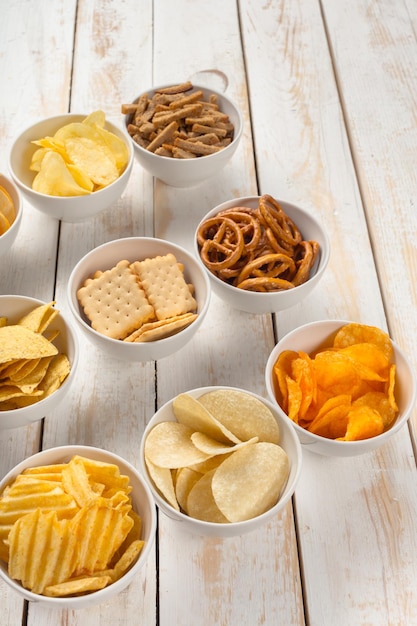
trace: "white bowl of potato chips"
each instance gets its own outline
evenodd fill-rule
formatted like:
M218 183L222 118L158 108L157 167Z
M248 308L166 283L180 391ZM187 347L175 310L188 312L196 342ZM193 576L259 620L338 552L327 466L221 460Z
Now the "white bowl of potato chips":
M67 293L70 309L79 327L91 342L112 357L129 361L152 361L171 355L186 345L196 334L207 312L210 300L210 286L207 276L193 255L178 245L157 238L133 237L110 241L88 252L77 264L70 275Z
M236 536L253 531L272 519L284 508L294 492L301 470L301 446L293 428L280 414L271 402L251 392L231 387L214 386L195 389L178 395L159 409L150 421L143 436L140 452L141 469L148 482L159 509L193 534L222 537Z
M133 164L133 151L130 139L125 131L107 120L103 111L98 110L86 115L72 113L55 116L36 122L21 132L12 145L9 157L9 169L14 180L29 203L46 215L68 222L78 222L92 217L112 206L118 201L126 187Z
M42 451L21 462L0 481L0 577L13 589L29 601L39 602L56 609L79 609L105 602L127 587L145 564L153 545L156 526L155 506L148 486L136 469L119 455L97 448L78 445L68 445ZM13 521L10 525L11 512Z
M20 226L22 218L22 203L19 191L17 187L12 180L1 174L0 175L0 257L9 251L17 236Z
M328 264L330 253L330 241L324 228L312 214L290 203L277 200L269 195L236 198L225 202L208 212L200 222L196 230L194 242L196 256L204 267L209 276L213 292L234 308L254 314L265 314L284 310L301 302L319 283Z
M18 295L0 295L0 429L16 428L44 418L63 401L71 387L76 374L79 352L78 339L71 325L55 305L53 301L46 303L34 298Z
M312 322L295 329L282 338L272 350L266 365L266 385L269 397L282 417L292 424L304 449L326 456L344 457L358 455L372 451L384 444L407 423L417 398L417 384L414 372L406 355L384 330L371 325L341 320L325 320Z
M122 111L125 115L125 124L132 141L136 157L141 166L153 176L174 187L190 187L195 186L210 178L222 170L235 153L241 138L243 126L241 114L235 104L224 94L187 81L183 83L153 87L142 94L131 103L122 105ZM154 111L156 105L161 105L164 110Z

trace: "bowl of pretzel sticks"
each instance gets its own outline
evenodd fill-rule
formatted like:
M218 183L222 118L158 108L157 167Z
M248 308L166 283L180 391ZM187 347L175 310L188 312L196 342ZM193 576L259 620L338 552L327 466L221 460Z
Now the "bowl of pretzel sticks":
M234 308L253 314L266 314L286 309L299 303L317 286L328 264L330 253L330 241L322 225L312 214L293 204L275 199L270 195L266 194L261 196L241 197L223 203L206 214L197 227L194 242L196 256L208 274L213 292Z
M208 277L194 255L183 248L169 241L150 237L131 237L110 241L95 248L79 260L70 275L67 290L70 311L79 328L89 341L109 356L117 359L140 362L156 360L171 355L181 349L193 338L203 321L208 309L211 291Z
M241 115L235 104L225 94L186 81L178 84L159 86L148 90L135 99L133 103L122 104L121 111L125 116L126 129L131 138L136 157L141 166L153 176L174 187L190 187L198 185L221 171L235 153L241 138L243 125Z

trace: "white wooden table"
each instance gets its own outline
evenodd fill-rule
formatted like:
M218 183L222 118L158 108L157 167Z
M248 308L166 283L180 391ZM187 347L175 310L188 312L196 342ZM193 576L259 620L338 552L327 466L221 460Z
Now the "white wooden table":
M191 249L194 227L210 208L231 197L265 193L300 204L324 221L332 241L332 257L326 274L316 291L299 306L277 315L258 317L234 311L213 296L208 316L193 342L173 357L146 364L114 363L84 342L76 385L64 406L30 427L0 432L0 475L37 450L73 442L104 447L137 464L142 431L156 408L181 391L205 385L228 384L266 394L263 367L277 339L301 323L322 318L350 319L387 328L417 367L417 215L416 211L417 99L417 3L413 0L209 0L0 0L0 170L7 173L7 159L12 139L25 125L39 118L69 111L87 113L101 107L112 121L122 124L120 105L153 85L190 79L226 90L243 112L245 128L241 146L220 177L192 189L175 189L152 179L136 162L126 191L118 203L95 220L73 225L46 218L26 203L20 235L9 255L0 259L0 293L24 294L56 302L60 310L67 311L66 284L73 265L90 249L108 240L137 234L170 239ZM417 624L417 521L416 412L407 426L379 451L358 458L334 459L304 454L303 472L292 502L283 513L258 533L226 540L190 536L161 514L155 550L147 566L126 591L107 604L74 613L48 611L35 604L27 605L4 585L0 585L0 626L109 626L142 624L148 626L299 626L405 626Z

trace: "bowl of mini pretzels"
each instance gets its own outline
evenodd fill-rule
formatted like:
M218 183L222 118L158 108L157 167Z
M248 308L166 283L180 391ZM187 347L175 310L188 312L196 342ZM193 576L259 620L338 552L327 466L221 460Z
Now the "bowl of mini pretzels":
M70 311L79 328L92 343L112 357L129 361L152 361L171 355L186 345L196 334L208 310L211 290L207 275L193 255L180 246L162 239L141 237L130 237L107 242L89 252L79 260L70 275L67 293Z
M265 194L261 196L242 197L227 201L211 210L200 222L196 230L194 242L196 256L208 274L213 292L234 308L254 314L266 314L286 309L299 303L315 288L325 272L330 257L330 242L326 231L315 216L300 207Z
M142 167L153 176L174 187L190 187L198 185L221 171L233 156L240 142L243 126L242 117L239 110L232 100L224 94L187 81L182 83L165 85L146 90L131 103L122 105L121 110L124 115L126 128L131 138L136 158Z

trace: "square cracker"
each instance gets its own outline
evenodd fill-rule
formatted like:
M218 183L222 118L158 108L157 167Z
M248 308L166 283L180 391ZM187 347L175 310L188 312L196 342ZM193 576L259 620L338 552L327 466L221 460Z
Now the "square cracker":
M133 331L146 322L155 319L155 313L153 307L148 301L145 293L138 282L137 276L131 271L128 260L122 260L112 269L96 273L95 277L87 279L84 284L77 292L77 297L93 327L96 331L115 339L123 339Z
M189 285L186 283L182 269L176 258L171 252L165 255L134 262L131 266L132 270L137 274L148 299L154 308L157 320L162 320L186 313L197 311L197 303L191 292Z

